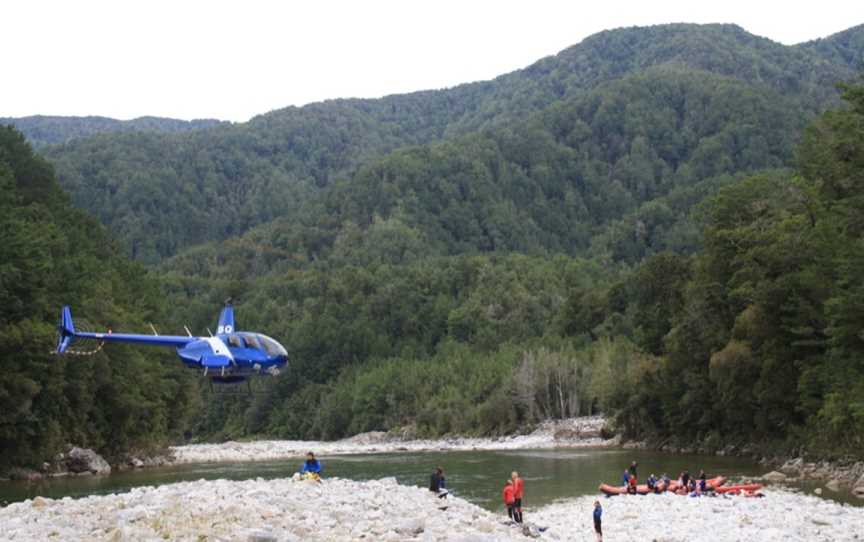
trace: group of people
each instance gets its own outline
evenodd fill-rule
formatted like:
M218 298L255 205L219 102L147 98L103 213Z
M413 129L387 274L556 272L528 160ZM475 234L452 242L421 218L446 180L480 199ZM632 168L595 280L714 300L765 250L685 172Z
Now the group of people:
M509 518L517 524L523 524L523 512L522 507L524 496L524 481L517 471L513 471L510 477L506 482L502 492L503 499ZM692 495L700 495L710 492L712 488L707 482L705 471L701 470L698 477L692 477L686 468L680 474L677 480L678 488L682 488ZM322 469L321 463L315 456L313 452L308 452L298 474L305 478L320 481ZM439 498L446 498L449 492L446 487L446 480L443 468L437 467L431 472L429 490ZM623 473L623 481L628 493L636 494L638 481L638 463L634 460ZM670 479L665 473L658 479L653 473L646 479L646 484L649 490L659 494L670 486ZM598 542L602 542L602 518L603 510L600 501L594 501L593 518L595 532Z
M510 520L518 524L523 523L522 503L524 496L524 481L519 475L518 471L513 471L509 479L507 479L502 493L504 503ZM444 472L441 467L437 467L431 472L430 479L429 490L435 494L440 498L445 498L448 494Z
M686 490L689 494L699 495L707 493L712 489L707 482L705 471L701 470L698 478L695 478L690 475L689 470L686 469L681 472L677 481L677 486L678 490ZM635 459L625 471L624 469L623 478L623 485L627 488L627 493L636 494L638 480L637 469L638 465ZM670 479L664 472L659 479L652 473L646 480L646 484L649 490L654 493L660 493L670 487Z
M522 501L524 497L524 481L519 475L518 471L512 471L510 479L507 479L503 490L503 499L510 519L519 524L523 523L522 505Z
M690 475L689 471L685 469L679 476L678 483L678 487L683 489L692 496L697 496L706 494L713 490L713 487L708 485L705 472L701 470L698 478L695 478Z
M510 478L507 479L502 493L504 503L510 520L518 524L523 523L522 501L524 497L524 481L519 475L518 471L513 471ZM440 498L445 498L448 494L444 472L441 467L437 467L431 472L430 479L429 490L435 494Z
M624 470L623 479L623 484L626 488L628 493L633 494L637 494L638 476L638 463L634 460L627 469ZM670 480L668 476L664 473L659 479L653 473L646 479L646 484L649 490L653 492L658 493L668 487Z

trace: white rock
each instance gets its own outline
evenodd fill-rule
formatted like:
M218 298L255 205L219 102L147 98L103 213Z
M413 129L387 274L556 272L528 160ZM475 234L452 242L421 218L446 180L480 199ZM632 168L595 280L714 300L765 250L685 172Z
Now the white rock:
M446 511L442 511L426 489L399 485L389 481L358 482L333 478L318 484L295 483L289 479L233 481L221 480L189 482L135 489L125 494L58 500L44 499L12 504L0 510L1 539L23 540L191 540L275 540L290 542L302 540L404 540L527 541L520 527L503 525L502 518L457 497L449 497ZM685 498L672 495L603 499L605 532L610 540L653 540L683 541L701 538L710 532L718 540L851 540L864 524L864 510L781 489L770 489L766 498L722 497ZM593 540L592 510L596 496L591 495L529 511L532 524L549 527L540 540ZM537 530L530 529L527 536L534 536Z
M111 468L109 464L98 454L93 450L74 447L66 454L65 461L66 467L70 472L77 473L110 474Z
M425 530L425 521L421 518L412 518L403 521L396 527L395 531L401 535L410 536L417 536Z
M772 471L762 477L765 480L772 482L779 482L784 481L788 478L786 475L780 472L776 471Z

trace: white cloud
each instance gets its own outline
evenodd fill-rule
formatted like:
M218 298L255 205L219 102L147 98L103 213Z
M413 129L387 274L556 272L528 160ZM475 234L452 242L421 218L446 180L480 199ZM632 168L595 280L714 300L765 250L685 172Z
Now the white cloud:
M120 118L155 115L189 119L205 117L242 120L273 109L337 97L371 97L487 79L527 65L607 28L674 22L732 22L752 32L788 44L823 37L864 22L864 3L843 1L804 2L682 1L625 2L533 1L338 1L332 0L267 2L251 0L243 2L173 0L127 1L88 1L8 0L0 3L0 45L3 79L0 85L0 116L20 116L33 114L102 115Z

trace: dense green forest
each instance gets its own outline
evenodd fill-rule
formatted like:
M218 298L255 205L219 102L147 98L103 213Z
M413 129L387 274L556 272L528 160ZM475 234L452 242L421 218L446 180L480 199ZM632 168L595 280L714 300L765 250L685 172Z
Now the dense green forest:
M67 196L56 185L51 167L28 148L17 131L4 129L5 178L13 198L4 201L3 228L14 241L4 247L0 294L8 307L0 340L6 372L0 390L7 414L2 426L6 465L38 463L69 442L96 447L114 457L191 435L194 439L273 437L337 438L363 431L397 429L415 435L504 434L550 418L604 412L628 435L719 445L730 440L772 442L830 456L864 450L864 337L864 285L856 273L864 259L861 231L864 117L863 87L835 85L853 79L861 64L863 27L790 48L725 25L666 25L604 32L527 68L487 82L373 100L337 100L269 113L241 123L185 132L133 131L72 138L43 150ZM167 353L111 345L93 356L75 359L49 356L56 313L64 302L95 323L136 331L148 321L204 333L226 297L235 298L239 326L276 336L292 354L288 371L268 382L270 394L202 400L196 379ZM108 229L71 208L70 199Z
M806 448L816 454L860 454L864 439L864 286L859 269L864 260L864 194L864 86L845 87L849 108L824 114L808 128L798 151L798 170L760 173L726 185L696 208L704 233L703 247L690 256L665 251L645 258L638 266L610 268L596 260L524 255L421 257L409 262L371 261L279 271L247 283L235 277L205 278L168 273L165 282L172 295L194 295L220 284L224 293L246 291L244 307L259 307L260 325L276 325L299 354L291 374L280 379L269 399L212 411L201 430L222 436L266 433L281 436L335 438L361 431L409 426L417 435L505 432L543 418L605 411L631 436L670 437L717 446L734 439Z
M13 465L38 464L62 450L70 442L99 449L114 461L133 450L149 451L181 436L199 399L194 378L180 370L171 356L157 356L131 348L121 348L107 355L68 357L51 355L56 333L55 324L61 304L71 304L94 321L137 324L166 314L157 281L147 277L141 265L130 262L100 224L72 206L67 195L57 185L51 166L33 153L21 134L9 127L0 127L0 229L3 241L0 245L0 353L2 364L0 384L0 471Z

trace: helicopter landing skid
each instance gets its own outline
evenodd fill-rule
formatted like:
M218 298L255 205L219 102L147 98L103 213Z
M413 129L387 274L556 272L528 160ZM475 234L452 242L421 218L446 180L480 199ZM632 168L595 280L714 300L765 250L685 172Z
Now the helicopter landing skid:
M205 388L208 394L214 396L241 396L268 395L272 393L271 387L259 377L253 377L235 381L224 379L216 380L209 377Z

